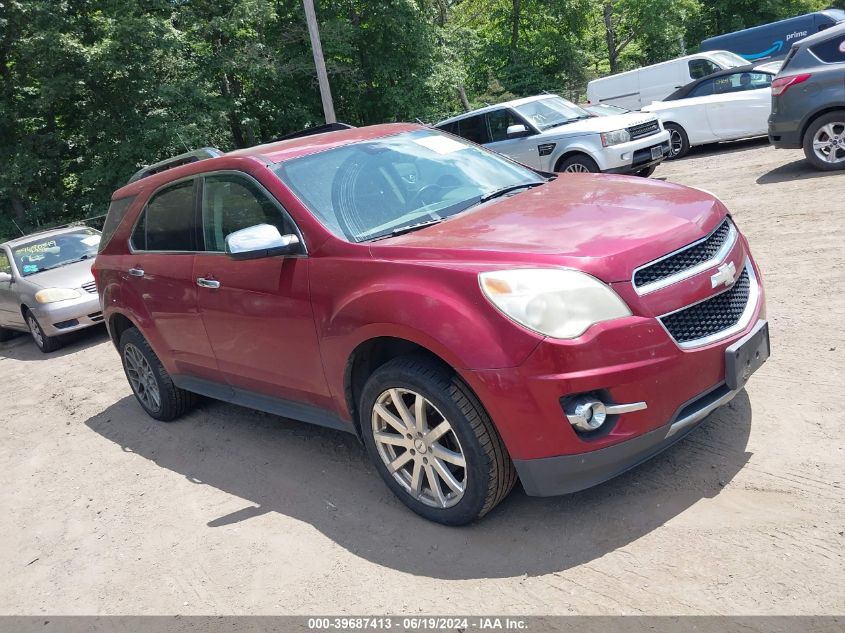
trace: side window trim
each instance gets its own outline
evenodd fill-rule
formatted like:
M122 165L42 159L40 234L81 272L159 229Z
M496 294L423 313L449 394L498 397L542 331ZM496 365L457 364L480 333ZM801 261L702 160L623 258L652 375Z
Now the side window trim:
M165 183L153 191L147 198L141 210L136 217L129 235L127 242L130 254L153 253L184 254L196 254L197 250L162 250L136 249L133 244L132 239L139 223L143 220L146 222L146 216L149 205L159 194L170 188L181 184L187 181L193 181L193 198L194 206L193 213L196 218L197 182L200 178L196 175L192 175ZM195 246L199 245L195 241Z
M304 256L308 256L308 248L301 230L291 215L276 197L260 182L254 177L245 171L231 170L217 170L200 174L197 179L203 182L195 191L197 198L197 216L198 220L197 231L199 241L196 243L206 249L205 237L204 206L204 197L205 179L209 177L224 175L243 179L252 184L269 200L290 224L298 238L304 252ZM202 250L203 255L225 255L220 251Z

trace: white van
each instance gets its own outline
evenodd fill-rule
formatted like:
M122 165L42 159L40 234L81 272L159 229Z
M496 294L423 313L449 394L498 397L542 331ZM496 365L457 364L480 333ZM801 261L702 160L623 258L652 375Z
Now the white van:
M750 62L730 51L710 51L686 56L660 63L590 81L587 87L587 97L590 104L607 103L633 110L637 110L656 101L660 101L679 88L695 80L721 70L746 65Z

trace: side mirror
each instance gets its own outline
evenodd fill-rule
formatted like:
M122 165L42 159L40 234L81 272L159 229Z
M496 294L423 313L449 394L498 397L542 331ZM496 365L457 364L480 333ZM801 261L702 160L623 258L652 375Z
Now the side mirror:
M0 283L9 282L13 281L12 280L12 276L10 273L4 272L0 272Z
M515 124L508 126L506 132L506 136L509 138L514 138L524 136L529 134L529 130L527 126L523 124Z
M225 253L233 259L239 260L254 259L269 257L303 254L303 250L298 236L291 234L282 236L276 227L268 224L259 224L229 234L225 239Z

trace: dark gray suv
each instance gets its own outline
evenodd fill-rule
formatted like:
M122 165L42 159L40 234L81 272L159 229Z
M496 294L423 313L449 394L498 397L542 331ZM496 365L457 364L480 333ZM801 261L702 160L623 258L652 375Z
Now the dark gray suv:
M772 144L779 148L803 148L808 161L815 167L822 170L845 169L845 22L806 38L793 45L779 73L772 84L772 113L769 120L769 137Z

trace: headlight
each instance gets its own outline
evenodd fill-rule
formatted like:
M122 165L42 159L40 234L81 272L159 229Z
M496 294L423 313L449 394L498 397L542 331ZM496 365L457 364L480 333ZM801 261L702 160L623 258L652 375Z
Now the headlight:
M615 131L603 133L601 135L602 146L606 147L628 142L631 140L630 135L627 129L621 129Z
M480 273L479 280L482 291L495 307L508 317L520 324L541 334L560 339L571 339L580 336L593 324L632 315L630 310L614 291L594 277L578 271L565 269L514 269Z
M41 290L35 294L35 298L38 303L44 304L73 299L80 297L82 295L77 291L72 289L54 288L47 289Z

